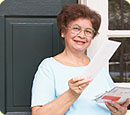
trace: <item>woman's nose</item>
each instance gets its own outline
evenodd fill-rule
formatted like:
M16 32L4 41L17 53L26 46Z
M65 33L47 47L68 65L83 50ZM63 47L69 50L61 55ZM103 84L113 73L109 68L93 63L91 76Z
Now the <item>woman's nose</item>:
M83 30L79 33L78 37L79 35L82 39L86 37L84 30Z

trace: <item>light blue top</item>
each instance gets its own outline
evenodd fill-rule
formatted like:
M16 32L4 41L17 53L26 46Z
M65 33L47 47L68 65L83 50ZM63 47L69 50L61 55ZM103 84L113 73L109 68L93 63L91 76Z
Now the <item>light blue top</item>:
M68 86L68 81L73 77L77 77L82 74L87 67L88 66L77 67L73 67L64 65L55 60L53 57L51 57L43 60L40 65L37 72L36 71L35 77L33 82L32 93L32 102L31 107L35 106L47 104L49 102L55 99L60 95L70 88ZM104 91L109 90L114 86L114 84L110 76L105 68L100 71L100 72L95 78L83 92L80 96L72 105L66 113L65 115L111 115L110 112L104 103L98 103L93 100L95 97L97 95L104 92Z

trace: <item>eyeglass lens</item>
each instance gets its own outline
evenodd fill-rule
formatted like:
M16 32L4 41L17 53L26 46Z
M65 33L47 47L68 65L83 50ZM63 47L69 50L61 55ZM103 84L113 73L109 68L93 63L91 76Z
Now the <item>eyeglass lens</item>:
M79 25L75 24L77 25L72 25L71 28L72 33L77 34L79 34L82 30L82 29ZM91 37L95 36L94 35L94 29L90 28L87 28L83 30L85 35Z

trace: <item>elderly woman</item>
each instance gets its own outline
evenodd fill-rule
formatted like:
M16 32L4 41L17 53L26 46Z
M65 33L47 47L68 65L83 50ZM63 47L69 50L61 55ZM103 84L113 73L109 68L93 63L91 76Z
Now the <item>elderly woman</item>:
M79 77L87 67L92 59L85 54L86 49L90 46L92 39L97 35L101 20L100 15L86 6L84 5L72 4L64 7L58 16L57 20L59 33L64 40L65 44L65 48L63 52L53 57L49 57L43 60L40 65L36 74L33 82L32 95L32 115L88 115L111 115L109 114L118 115L125 115L129 102L129 98L125 103L121 105L114 102L110 103L97 103L94 99L95 96L103 92L112 88L114 84L105 68L101 70L101 72L97 75L95 79L93 79L89 76L85 78Z

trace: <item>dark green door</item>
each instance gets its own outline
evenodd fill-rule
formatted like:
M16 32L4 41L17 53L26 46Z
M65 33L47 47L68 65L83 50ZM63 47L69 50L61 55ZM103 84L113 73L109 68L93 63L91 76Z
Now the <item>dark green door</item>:
M0 6L0 32L1 30L0 39L0 81L3 81L0 85L0 110L3 112L26 112L30 111L31 90L32 82L35 73L40 62L46 57L55 55L63 49L63 46L59 37L56 24L56 17L60 10L63 5L73 3L77 3L77 0L24 0L20 1L16 0L5 0Z

